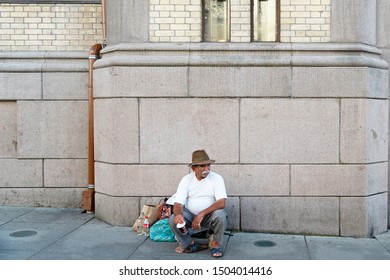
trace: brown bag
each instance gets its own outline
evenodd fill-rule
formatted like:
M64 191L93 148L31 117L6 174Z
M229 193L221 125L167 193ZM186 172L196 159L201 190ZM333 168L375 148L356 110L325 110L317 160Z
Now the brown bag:
M143 224L145 215L146 216L148 216L148 218L150 226L152 226L158 219L159 221L160 209L161 203L160 203L156 205L151 204L147 204L145 203L140 213L141 219L142 224ZM137 231L137 223L138 217L132 228L135 231ZM143 216L141 216L142 214L143 212Z

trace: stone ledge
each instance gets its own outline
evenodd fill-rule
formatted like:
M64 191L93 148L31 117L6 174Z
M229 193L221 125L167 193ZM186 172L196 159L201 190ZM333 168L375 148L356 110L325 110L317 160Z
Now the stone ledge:
M88 52L75 52L65 51L63 52L0 52L0 72L41 72L85 72L89 70L88 56Z
M382 53L378 48L361 44L313 44L271 43L267 44L251 43L226 43L222 44L216 43L181 44L167 43L144 43L136 44L121 44L110 46L102 50L103 58L95 63L95 69L116 66L233 66L289 66L302 67L306 66L327 67L370 67L382 69L388 69L388 63L379 57Z

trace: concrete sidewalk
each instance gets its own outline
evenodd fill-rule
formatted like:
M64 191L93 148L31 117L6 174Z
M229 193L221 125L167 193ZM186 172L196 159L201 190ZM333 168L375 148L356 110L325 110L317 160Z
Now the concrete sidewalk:
M138 236L128 227L117 227L111 226L95 218L93 214L83 213L82 209L33 208L0 206L0 259L5 260L146 260L166 259L189 260L206 260L213 259L209 250L202 251L194 254L178 254L174 252L177 242L154 242L143 236ZM390 231L372 238L325 237L294 235L253 233L233 232L225 235L225 251L224 260L390 260Z

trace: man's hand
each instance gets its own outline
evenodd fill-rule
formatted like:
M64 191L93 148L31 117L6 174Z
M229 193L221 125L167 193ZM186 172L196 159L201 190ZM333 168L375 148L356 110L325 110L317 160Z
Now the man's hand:
M184 218L182 214L178 214L180 215L175 215L174 219L174 223L176 224L183 223L185 222Z
M204 217L204 215L200 213L197 215L196 215L192 223L192 227L195 231L195 229L200 229L201 227L201 223Z

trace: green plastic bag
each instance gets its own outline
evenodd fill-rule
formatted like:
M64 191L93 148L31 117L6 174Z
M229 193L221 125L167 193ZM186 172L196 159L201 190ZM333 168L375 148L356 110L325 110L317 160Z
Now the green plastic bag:
M176 240L174 234L171 230L169 224L168 218L166 218L158 221L151 226L150 231L150 239L157 242L175 242Z

